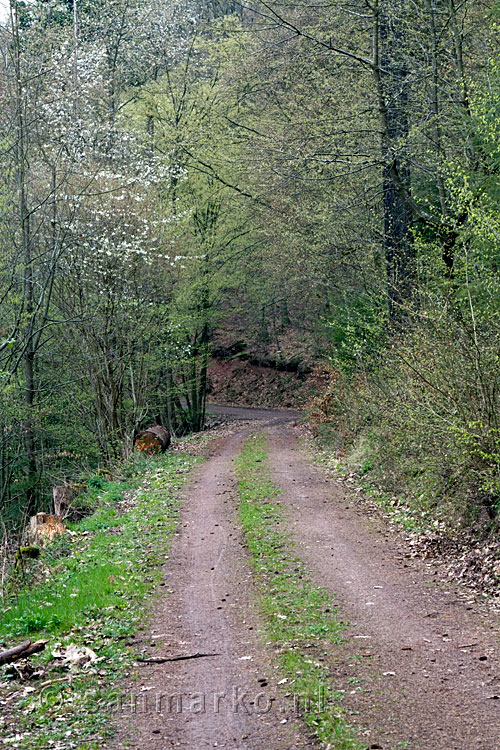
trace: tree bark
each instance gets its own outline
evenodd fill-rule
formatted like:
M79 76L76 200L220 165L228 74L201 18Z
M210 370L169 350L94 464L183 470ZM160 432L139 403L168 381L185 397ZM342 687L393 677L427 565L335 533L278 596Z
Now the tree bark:
M378 26L377 41L378 61L377 65L379 96L379 107L381 111L382 129L384 240L387 273L389 316L393 326L398 327L403 324L407 314L407 307L411 300L414 284L414 249L410 233L412 213L403 193L410 193L410 171L402 150L409 136L407 79L408 75L401 52L404 48L402 29L402 3L398 0L393 3L382 2L376 21Z
M44 650L46 645L47 641L39 641L35 642L27 641L13 648L0 652L0 665L11 663L21 658L27 657Z
M34 319L35 315L32 246L32 238L26 188L27 136L24 109L24 97L19 14L18 2L11 1L10 7L13 47L14 68L16 79L15 85L16 107L16 159L18 190L19 225L24 264L24 311L26 323L25 328L24 357L26 419L24 429L24 439L27 462L27 476L28 480L27 497L27 512L31 515L35 502L33 483L37 473L36 449L34 431L35 379L35 361L36 351L34 337Z

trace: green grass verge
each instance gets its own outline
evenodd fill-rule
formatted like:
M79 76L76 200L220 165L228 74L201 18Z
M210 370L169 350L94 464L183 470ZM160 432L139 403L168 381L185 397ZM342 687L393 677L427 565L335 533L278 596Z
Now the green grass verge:
M344 694L330 685L327 667L321 661L326 643L341 644L344 626L332 601L331 594L314 584L303 562L292 554L290 538L282 530L284 519L277 500L280 491L270 479L266 464L267 454L264 438L258 436L248 440L236 462L240 517L255 570L261 608L265 617L266 636L275 645L279 667L299 701L306 724L332 750L359 750L366 746L358 741L354 731L345 720L341 703Z
M171 538L176 528L180 501L178 490L197 459L183 454L167 454L162 457L147 459L135 457L122 468L123 479L119 482L95 481L90 490L92 504L100 505L93 514L71 528L69 533L45 549L30 570L32 580L23 584L4 602L0 616L0 642L7 646L29 639L48 639L46 651L32 661L48 671L39 680L26 682L8 679L0 673L0 741L5 747L92 750L104 747L112 732L111 711L117 700L117 683L128 671L134 660L134 653L125 643L144 621L148 595L159 581ZM90 667L66 672L52 660L52 650L70 643L88 646L98 655L98 661Z
M369 459L361 461L359 457L361 453L341 459L337 458L336 452L331 449L322 447L318 441L309 439L303 442L303 446L312 461L322 469L326 475L340 481L350 478L349 487L363 492L361 497L369 498L376 505L397 524L406 531L413 533L424 533L431 527L436 531L435 519L429 514L420 509L411 506L405 498L391 495L383 491L377 478L382 469L376 469Z

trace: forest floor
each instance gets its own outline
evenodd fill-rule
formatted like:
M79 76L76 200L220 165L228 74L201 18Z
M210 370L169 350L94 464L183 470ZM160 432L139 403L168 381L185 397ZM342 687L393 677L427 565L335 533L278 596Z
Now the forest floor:
M115 718L120 729L111 747L145 747L149 750L183 747L195 750L218 747L233 750L284 750L310 747L433 750L500 750L500 622L485 599L444 579L434 561L409 558L401 536L377 514L369 515L357 495L316 468L301 443L296 412L253 409L218 408L222 418L239 420L209 444L209 456L187 488L179 528L169 554L149 625L135 639L143 659L121 690L126 699ZM326 682L327 704L298 711L295 690L304 685L308 668L315 679ZM258 518L248 517L259 504L254 496L245 506L242 491L261 470L263 479L264 539L258 539ZM264 442L265 459L253 456L255 474L246 476L239 457L256 434ZM335 613L342 636L329 637L325 623ZM281 559L288 566L286 576L278 569ZM291 618L301 627L292 634ZM297 671L295 686L290 669ZM292 599L299 589L301 601Z

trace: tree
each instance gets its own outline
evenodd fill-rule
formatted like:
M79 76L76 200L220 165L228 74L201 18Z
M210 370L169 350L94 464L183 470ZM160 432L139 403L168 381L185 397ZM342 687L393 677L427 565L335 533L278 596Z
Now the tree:
M2 400L10 402L4 416L0 485L3 498L21 503L29 514L40 499L50 462L52 471L68 471L79 451L67 450L68 435L82 435L82 425L70 424L76 418L78 402L87 410L94 386L96 404L102 417L98 425L87 422L87 430L95 430L104 457L122 451L116 440L131 437L134 427L147 411L151 390L141 398L150 350L140 342L130 342L134 331L139 338L152 314L149 309L136 319L132 308L136 301L146 302L148 290L159 298L147 263L131 268L148 241L154 254L159 223L146 211L153 185L169 183L170 175L137 137L122 114L126 98L133 90L132 69L137 53L130 34L140 17L152 19L153 12L172 7L167 3L115 3L96 18L98 3L79 4L78 23L58 5L52 2L25 5L12 0L10 21L2 31L2 170L2 294L5 311L0 358ZM97 322L102 311L109 331L124 322L122 342L107 338L105 350L94 347L94 378L80 384L79 398L68 406L66 388L79 376L85 357L74 336L87 332L86 342L99 340L99 324L91 331L90 320ZM102 289L89 289L90 266L109 252L114 256L115 247L122 257L114 261L117 279L111 284L111 269L101 273ZM152 55L164 29L163 21L141 40L145 56ZM116 294L132 283L134 271L137 293L133 299L117 303ZM120 232L115 225L121 200L128 208ZM64 355L74 358L76 367L54 368L52 363L64 361ZM145 338L156 342L157 328L150 325ZM98 267L93 267L93 282L98 281ZM133 234L125 237L126 219ZM114 370L117 349L122 359ZM10 495L16 481L17 499ZM65 402L68 413L57 412ZM77 296L68 302L71 289ZM170 17L179 20L175 8ZM19 472L26 474L21 484Z

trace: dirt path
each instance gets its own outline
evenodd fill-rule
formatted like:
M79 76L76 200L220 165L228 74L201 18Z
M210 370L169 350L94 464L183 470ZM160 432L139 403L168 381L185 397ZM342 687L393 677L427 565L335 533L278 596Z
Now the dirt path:
M236 434L224 440L215 455L202 466L196 480L186 491L187 497L178 538L172 549L165 573L165 587L168 593L157 606L151 631L143 635L146 657L210 654L189 659L139 667L139 681L133 680L124 691L121 732L115 746L159 750L181 747L197 750L216 747L232 750L281 750L317 747L316 743L309 738L289 701L277 686L280 676L270 665L270 658L258 635L259 623L254 611L251 576L231 497L233 493L232 462L249 430L239 428ZM283 415L272 413L272 417L283 421Z
M351 621L346 646L333 648L328 658L334 687L346 690L345 706L352 711L352 723L364 727L367 747L396 750L405 747L415 750L500 750L500 699L499 642L498 621L480 617L481 611L453 588L437 584L432 566L404 558L399 540L380 523L369 521L338 484L326 481L320 471L310 466L296 443L294 425L296 413L226 409L226 418L259 419L247 427L235 426L234 434L224 439L188 489L179 534L166 564L164 588L156 607L153 625L139 644L147 657L195 656L189 659L141 666L127 687L121 719L121 733L113 747L142 747L151 750L180 747L196 750L218 747L234 750L282 750L319 747L307 734L278 684L280 676L271 665L271 657L258 634L259 619L252 596L252 578L236 515L232 463L250 431L264 431L269 437L271 467L276 481L284 490L281 500L299 553L318 582L339 596L343 618Z
M297 445L292 430L285 427L268 429L271 465L275 481L284 489L282 498L299 552L318 582L340 598L341 613L352 624L347 634L350 639L343 658L337 652L333 655L331 668L336 687L347 689L346 703L368 731L373 747L392 748L406 746L414 750L500 750L500 700L494 696L500 696L500 631L498 618L481 616L481 609L462 591L436 582L436 566L404 558L400 540L380 521L366 519L363 509L340 485L326 480L322 473L309 465ZM359 667L354 665L356 655L362 657Z

